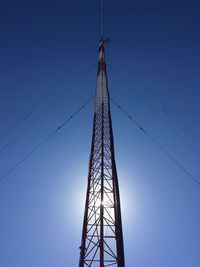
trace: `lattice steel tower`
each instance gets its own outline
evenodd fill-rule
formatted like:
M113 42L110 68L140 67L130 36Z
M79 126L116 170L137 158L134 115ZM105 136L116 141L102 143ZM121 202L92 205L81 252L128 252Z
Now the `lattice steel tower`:
M99 57L96 90L95 110L94 114L92 142L89 166L88 180L88 184L86 196L85 211L83 225L82 240L80 250L80 258L79 267L104 267L108 266L121 267L125 267L124 258L124 253L121 216L119 189L117 173L114 152L114 146L110 106L110 100L108 88L108 84L106 66L104 44L104 40L101 38L99 45Z

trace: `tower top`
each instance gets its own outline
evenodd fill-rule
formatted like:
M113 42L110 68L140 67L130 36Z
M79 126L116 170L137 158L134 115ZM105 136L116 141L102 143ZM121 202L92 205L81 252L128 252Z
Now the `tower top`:
M104 44L104 40L102 39L100 39L99 44L99 61L102 61L100 62L105 61L105 55Z
M106 66L105 51L104 47L105 41L105 40L101 38L99 42L99 52L98 67L98 75L103 71L105 77L107 80L106 76L107 78L106 70ZM107 84L107 81L106 82Z

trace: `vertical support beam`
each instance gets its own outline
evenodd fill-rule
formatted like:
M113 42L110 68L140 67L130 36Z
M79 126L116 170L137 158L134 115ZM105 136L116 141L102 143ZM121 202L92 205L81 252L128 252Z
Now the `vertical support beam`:
M87 227L88 209L89 203L90 189L91 175L92 166L92 162L94 155L94 149L95 133L95 129L96 113L94 113L93 126L92 142L91 147L90 158L89 162L88 179L88 183L87 188L85 205L84 216L83 224L82 237L80 249L80 254L79 267L84 267L84 260L86 252L86 245L87 231Z
M101 79L101 92L102 96L101 111L101 199L100 216L100 267L104 267L104 205L103 207L104 199L104 110L103 91L103 73L99 74L102 76Z
M115 201L114 200L116 207L115 215L116 231L117 247L118 263L118 267L125 267L124 250L123 234L122 227L122 221L121 214L120 199L119 186L117 172L116 164L115 160L114 143L113 133L112 126L112 122L110 110L110 106L109 109L109 116L110 130L111 144L112 166L113 166L112 170L113 180L115 191L114 197ZM110 100L109 102L109 107L110 105Z

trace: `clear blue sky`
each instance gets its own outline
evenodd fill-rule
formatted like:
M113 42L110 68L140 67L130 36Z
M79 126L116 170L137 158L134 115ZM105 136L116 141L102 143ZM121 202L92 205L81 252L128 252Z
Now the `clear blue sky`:
M100 1L59 1L22 1L1 1L0 8L0 150L8 143L15 140L0 153L0 177L5 173L37 145L69 115L82 105L95 91L97 63L97 49L100 36ZM195 0L181 1L157 1L139 0L120 1L106 0L105 35L111 39L111 44L106 46L107 62L117 70L126 82L127 86L108 68L110 94L118 102L143 125L146 130L159 142L189 171L200 181L200 146L196 143L200 143L200 88L200 4ZM73 267L78 265L88 165L92 130L93 103L87 108L0 183L0 267ZM192 180L122 114L112 105L113 123L117 166L121 192L126 267L200 267L200 187ZM193 134L199 139L195 142L164 113L153 96L157 96L161 102L192 130ZM34 112L6 134L2 134L5 128L13 123L31 108L37 106L43 98L42 102ZM72 87L68 86L94 64L94 68ZM169 128L163 118L181 135L185 142ZM54 105L48 106L63 93L65 92ZM48 95L44 92L55 89L54 93ZM151 97L146 93L150 87ZM186 140L193 149L186 145ZM138 90L139 98L134 89Z

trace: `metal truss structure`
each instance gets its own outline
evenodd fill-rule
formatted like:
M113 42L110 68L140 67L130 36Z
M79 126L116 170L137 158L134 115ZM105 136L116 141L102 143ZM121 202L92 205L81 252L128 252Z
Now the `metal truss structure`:
M105 266L121 267L125 267L121 215L119 189L114 152L114 146L109 97L108 84L105 59L104 40L101 38L99 45L99 57L97 78L95 110L94 114L93 131L88 178L88 184L86 196L85 211L83 225L82 240L80 248L80 258L79 267L107 267Z

